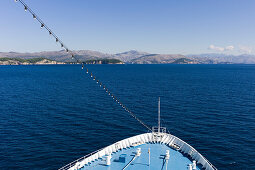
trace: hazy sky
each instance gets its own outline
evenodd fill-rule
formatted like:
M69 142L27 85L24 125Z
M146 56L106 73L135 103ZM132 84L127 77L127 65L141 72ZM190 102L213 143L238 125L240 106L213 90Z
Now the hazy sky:
M198 53L210 53L215 52L235 54L246 53L250 53L255 54L255 0L24 0L65 43L71 49L77 50L82 49L91 50L95 50L108 53L116 53L131 50L136 50L154 53L179 53L183 54ZM34 20L28 12L24 12L22 5L11 0L0 0L0 51L5 52L11 51L26 52L57 50L62 50L44 29L40 29L40 24Z

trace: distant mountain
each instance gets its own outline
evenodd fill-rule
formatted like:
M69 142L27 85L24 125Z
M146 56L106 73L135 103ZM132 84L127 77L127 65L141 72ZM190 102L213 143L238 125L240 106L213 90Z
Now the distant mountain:
M163 64L172 63L176 61L176 59L185 58L185 56L176 54L177 55L170 55L154 54L146 54L148 55L144 55L140 57L133 59L130 61L129 62L129 63L134 64Z
M51 60L44 58L33 58L29 59L13 58L0 58L0 65L41 65L58 64L66 64L63 62L59 62Z
M117 59L125 63L130 64L171 64L169 63L176 64L255 64L255 55L249 55L245 54L241 55L231 55L211 53L209 54L182 55L180 54L152 54L144 52L140 52L135 50L128 51L123 53L111 54L102 53L97 51L85 50L81 50L77 51L74 51L78 59L83 62L90 60L98 61L102 61L105 59ZM3 57L12 58L30 59L35 58L46 58L50 60L54 60L60 62L73 62L69 54L62 50L63 51L50 51L30 53L5 52L0 52L0 58L5 58Z
M135 50L131 50L131 51L124 52L122 53L118 53L113 56L117 59L119 59L124 62L128 62L139 57L149 54L150 53L143 52L139 52Z
M175 61L170 64L199 64L194 62L196 61L190 59L184 58L178 58L180 59L175 59Z
M243 55L235 55L217 54L213 53L211 54L207 54L191 55L187 55L187 58L198 61L201 63L206 64L226 64L224 63L231 64L255 64L255 55L241 54Z
M26 53L7 52L0 52L0 58L6 57L9 58L20 58L24 59L37 58L46 58L52 60L63 62L71 62L73 61L70 56L71 55L67 53L63 50L59 51L48 51L44 52ZM110 58L114 58L114 56L112 55L99 52L95 51L85 50L78 50L80 51L75 51L76 57L81 61L85 61L95 59Z

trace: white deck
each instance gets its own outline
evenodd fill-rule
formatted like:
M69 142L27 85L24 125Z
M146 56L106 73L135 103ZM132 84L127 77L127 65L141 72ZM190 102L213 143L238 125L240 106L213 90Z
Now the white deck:
M111 145L99 150L94 152L79 159L61 168L60 169L60 170L64 170L68 169L72 170L81 169L98 169L98 167L94 166L96 168L92 168L91 164L95 164L96 161L100 161L104 160L106 155L110 155L114 156L117 152L124 151L127 149L137 147L144 144L148 144L152 143L161 144L163 145L156 145L152 147L159 146L160 146L164 145L170 148L170 149L178 151L182 155L191 160L195 160L200 167L207 170L216 170L216 168L205 158L191 146L177 137L170 134L164 133L157 133L153 132L155 133L147 133L131 137L117 142ZM111 169L115 169L113 165ZM186 164L185 166L187 170L188 169ZM105 170L105 165L104 168L100 168ZM120 169L118 168L116 167L116 169Z

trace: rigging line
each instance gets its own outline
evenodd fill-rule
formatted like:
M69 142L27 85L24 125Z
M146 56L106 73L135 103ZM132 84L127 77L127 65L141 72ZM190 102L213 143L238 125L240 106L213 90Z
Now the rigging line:
M60 44L62 48L64 48L66 52L71 54L72 56L72 58L76 59L77 63L78 61L78 60L74 55L74 53L70 50L69 49L57 35L42 21L33 11L23 0L15 0L15 2L19 2L18 1L24 6L24 10L30 12L32 14L33 18L37 20L41 25L41 28L45 28L49 33L51 35L55 38L57 44L58 43Z
M55 42L60 44L62 48L64 48L67 53L71 54L72 59L75 59L76 61L76 63L81 63L75 55L75 52L74 52L68 48L58 36L42 21L33 11L23 0L15 0L15 2L19 2L18 1L24 6L24 10L29 12L32 14L33 18L37 20L41 25L41 28L45 28L49 33L49 35L53 36L55 39L57 41ZM97 79L96 78L91 71L89 75L89 71L87 67L85 65L84 67L84 62L82 62L82 69L86 68L86 72L95 82L107 92L117 103L118 104L127 112L135 119L141 124L149 130L152 131L151 128L150 128L142 121L121 102L108 90L104 84ZM86 65L86 62L85 63Z
M87 69L86 73L95 81L96 81L97 84L99 84L99 86L103 88L107 94L108 93L111 96L113 100L115 100L117 104L118 104L127 112L135 119L150 131L152 131L151 128L150 128L142 121L131 111L116 97L115 96L115 95L108 90L104 84L97 79L95 78L97 77L93 76L93 73L88 71L88 68L85 69Z

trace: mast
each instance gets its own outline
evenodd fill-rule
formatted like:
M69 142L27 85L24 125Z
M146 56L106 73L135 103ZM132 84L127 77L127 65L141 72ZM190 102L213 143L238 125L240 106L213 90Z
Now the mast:
M160 98L159 96L158 105L158 133L160 133Z

